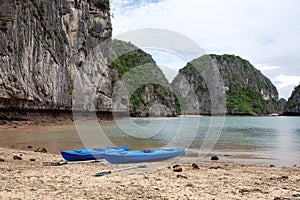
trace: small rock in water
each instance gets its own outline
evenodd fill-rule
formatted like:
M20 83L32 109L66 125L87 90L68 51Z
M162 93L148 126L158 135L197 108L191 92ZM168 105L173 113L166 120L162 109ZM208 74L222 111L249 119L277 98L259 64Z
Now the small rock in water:
M34 151L37 152L46 153L47 152L46 148L38 148Z
M211 157L211 160L219 160L218 156L215 156L215 155Z
M22 157L15 155L14 157L13 155L13 160L22 160Z
M193 163L192 165L193 169L199 169L199 166L197 164Z
M173 168L173 172L182 172L182 167L179 165L174 165Z
M32 146L30 145L26 147L29 149L32 149Z
M30 161L36 161L36 159L32 158L31 157Z
M276 166L271 164L270 167L274 167Z
M1 158L0 157L0 162L5 162L5 160Z

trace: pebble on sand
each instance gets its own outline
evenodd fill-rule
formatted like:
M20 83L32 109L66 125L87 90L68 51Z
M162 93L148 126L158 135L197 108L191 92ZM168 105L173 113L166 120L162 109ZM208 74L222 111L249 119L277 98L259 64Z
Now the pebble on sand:
M211 160L219 160L218 156L215 155L211 157Z
M46 148L38 148L34 151L36 152L47 153L47 152Z
M192 165L193 169L199 169L199 166L197 164L193 163Z
M182 172L183 169L182 168L180 165L174 165L173 168L173 172Z
M180 178L188 179L188 177L183 175L177 174L178 175L175 177Z
M13 155L13 160L22 160L22 157L15 155L14 157Z

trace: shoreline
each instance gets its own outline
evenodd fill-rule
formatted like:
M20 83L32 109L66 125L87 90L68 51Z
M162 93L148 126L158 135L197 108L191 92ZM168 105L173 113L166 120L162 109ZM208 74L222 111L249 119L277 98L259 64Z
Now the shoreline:
M226 163L215 161L196 163L200 169L193 169L191 163L170 163L166 162L146 163L149 167L145 169L134 169L120 172L116 172L102 177L94 177L95 174L103 171L138 165L140 164L120 165L112 165L106 162L68 164L61 166L43 166L41 162L54 162L62 160L61 156L54 154L15 150L0 148L1 167L1 177L0 196L4 199L11 199L15 198L26 199L128 199L232 199L276 199L281 198L300 199L300 167L271 167L230 163ZM172 167L177 164L182 167L182 172L173 172Z
M0 147L15 150L21 150L30 151L45 147L48 152L59 155L59 149L73 149L84 148L84 147L76 131L75 122L71 119L64 116L54 118L47 118L43 117L39 118L33 118L37 120L17 121L7 121L3 124L0 123L0 134L3 138L0 143ZM269 152L259 151L256 153L248 149L239 148L238 146L226 149L216 146L214 150L206 156L217 155L222 161L231 162L238 164L252 164L266 166L274 165L279 166L285 166L290 167L295 165L300 166L299 160L296 161L286 159L280 160L276 155L264 154ZM209 157L204 158L198 156L199 148L192 148L187 151L185 156L186 160L192 160L196 157L200 158L197 160L209 160ZM42 137L48 137L54 133L55 140L49 143ZM67 143L59 142L67 139L58 134L67 132L68 136ZM118 145L125 145L122 143L115 143ZM145 118L137 118L141 120ZM102 120L105 122L108 120ZM47 133L44 136L43 133ZM15 133L15 136L11 135Z
M213 114L201 113L196 115L194 114L178 114L175 116L159 116L155 117L147 116L141 117L128 114L130 113L124 112L98 111L90 111L56 110L14 110L0 109L0 121L34 121L39 122L47 120L57 121L66 120L66 119L70 120L74 120L74 115L81 116L85 119L89 119L90 118L94 119L96 115L98 120L103 121L109 121L117 119L129 117L134 118L166 118L194 117L215 116L236 116L240 117L249 116L257 117L264 116L274 116L272 117L281 116L300 116L300 113L275 113L265 114L249 113L223 114L217 115L219 114Z
M38 112L31 112L27 113L23 112L4 112L0 110L0 127L5 128L32 127L42 127L60 125L65 125L73 123L74 125L74 121L72 111L68 112L57 113L45 112L46 113ZM99 122L104 121L109 121L126 119L128 117L124 117L124 115L120 114L113 115L112 113L108 112L104 112L102 113L98 113L96 116L95 113L91 113L83 114L83 120L98 120ZM211 115L177 115L179 116L167 117L129 117L136 120L151 119L153 120L178 118L191 117L207 117ZM227 117L283 117L281 116L290 117L288 116L294 117L298 115L221 115ZM220 116L219 114L215 116ZM97 116L97 118L94 117Z

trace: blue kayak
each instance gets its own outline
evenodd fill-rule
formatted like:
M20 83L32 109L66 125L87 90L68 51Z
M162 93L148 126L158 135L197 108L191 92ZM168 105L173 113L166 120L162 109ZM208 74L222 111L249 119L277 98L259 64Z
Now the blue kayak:
M135 150L123 151L105 152L105 159L109 162L113 164L133 163L142 162L150 162L163 160L178 156L184 153L186 149L182 148L174 148L170 149L163 149L143 150L144 151Z
M104 159L104 153L119 151L125 151L129 149L129 146L118 146L114 147L96 148L89 149L91 148L86 148L71 150L61 150L60 152L63 158L68 161L80 161L89 160Z

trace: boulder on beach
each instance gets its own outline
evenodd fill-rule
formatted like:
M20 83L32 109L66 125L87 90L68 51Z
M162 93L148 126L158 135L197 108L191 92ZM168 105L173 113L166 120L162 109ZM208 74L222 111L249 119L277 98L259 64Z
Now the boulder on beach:
M211 157L211 160L219 160L218 156L215 155Z
M173 168L173 172L182 172L182 167L179 165L174 165Z

